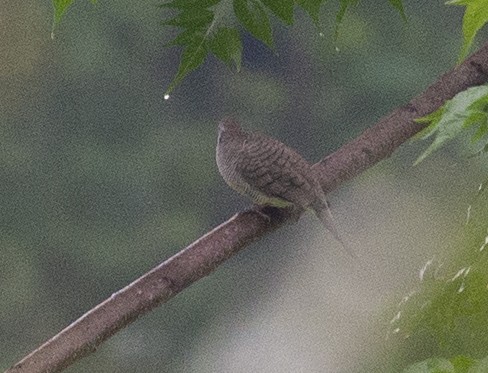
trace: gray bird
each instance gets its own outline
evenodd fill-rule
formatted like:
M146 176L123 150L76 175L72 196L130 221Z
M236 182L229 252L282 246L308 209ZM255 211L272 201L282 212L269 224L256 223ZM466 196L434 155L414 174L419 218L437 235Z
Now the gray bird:
M238 123L231 118L224 118L219 122L218 131L218 141L216 151L216 160L219 171L226 183L236 191L248 197L256 204L283 208L290 207L295 210L302 211L308 209L312 209L325 227L331 232L336 239L344 245L336 229L323 191L313 168L299 153L275 139L266 136L262 134L243 131Z

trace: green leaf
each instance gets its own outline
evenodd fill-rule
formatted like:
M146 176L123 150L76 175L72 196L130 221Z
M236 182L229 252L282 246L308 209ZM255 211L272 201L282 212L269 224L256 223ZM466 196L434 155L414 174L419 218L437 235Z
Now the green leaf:
M205 40L204 36L200 37L201 38L196 37L190 44L188 44L183 52L177 74L176 75L166 91L165 95L169 95L170 92L191 72L200 66L204 61L207 55L207 50L205 44Z
M474 114L467 119L465 123L465 127L469 127L474 125L478 125L478 129L476 131L473 135L471 139L472 143L477 142L481 140L488 132L487 117L487 113L480 112L475 114Z
M182 32L166 46L179 46L184 47L178 71L166 91L165 97L191 72L200 66L204 61L207 55L211 51L220 59L229 65L234 64L240 70L242 51L240 36L237 29L221 26L222 21L228 16L232 3L218 0L175 0L161 6L179 9L180 13L168 21L163 22L164 25L169 25L183 28Z
M309 15L317 27L319 24L320 6L327 0L295 0L296 4L305 10Z
M405 21L407 21L403 6L402 0L388 0L391 5L398 10L401 16L404 20Z
M53 27L60 22L63 15L69 7L73 1L74 0L53 0L54 12L54 23Z
M409 367L402 372L404 373L456 373L455 369L449 360L441 358L432 358L414 364Z
M235 28L221 27L211 36L208 42L208 45L213 54L229 66L233 63L236 67L237 71L240 71L242 56L242 44L239 32Z
M273 47L273 39L270 21L265 9L261 3L255 0L233 0L234 11L237 18L244 27L255 37L267 45L271 48Z
M434 134L438 123L441 119L444 112L444 105L437 110L423 117L415 119L415 122L422 124L430 124L423 129L414 136L414 139L420 139L424 140Z
M336 22L335 33L335 37L337 40L339 27L347 10L350 6L355 6L360 1L358 0L340 0L340 6L338 11L336 15Z
M54 9L54 17L52 26L52 30L51 37L54 38L54 31L56 27L60 22L63 16L67 10L71 5L73 1L74 0L52 0L52 2ZM97 1L98 0L91 0L91 1L94 5Z
M214 13L206 9L202 8L193 8L186 10L186 9L170 20L162 22L163 25L167 25L180 27L187 28L191 30L195 30L200 28L211 23L214 17Z
M463 45L460 54L459 61L462 61L467 55L477 33L488 21L488 2L485 0L453 0L447 2L448 5L457 5L466 6L465 13L463 17Z
M486 108L488 97L488 86L480 86L470 88L458 94L452 99L446 102L443 107L425 117L417 119L417 122L432 122L429 126L422 130L420 134L425 139L435 134L435 138L433 142L418 158L414 164L417 165L428 156L454 138L464 129L472 126L476 124L482 125L484 122L480 120L480 112L486 112ZM476 134L480 139L485 132L482 132L480 138L480 134Z
M198 30L192 30L188 29L183 31L179 34L170 42L164 45L167 47L172 46L185 46L191 44L197 40L201 40L204 36L205 35L205 31L204 29Z
M282 20L285 24L289 25L293 24L293 10L294 4L293 0L262 0L265 6L271 10L273 14Z
M214 17L214 13L205 7L212 3L206 0L202 1L198 7L193 1L185 2L177 0L162 5L181 9L180 13L171 19L162 23L165 25L180 27L184 29L178 36L166 45L171 46L177 45L184 47L181 58L178 70L176 74L165 93L167 95L191 72L199 67L204 61L208 52L206 45L206 39L212 27ZM192 7L186 5L188 4L193 5Z
M62 17L73 1L74 0L53 0L54 12L54 17L53 28L54 30L55 25L59 24L60 21Z

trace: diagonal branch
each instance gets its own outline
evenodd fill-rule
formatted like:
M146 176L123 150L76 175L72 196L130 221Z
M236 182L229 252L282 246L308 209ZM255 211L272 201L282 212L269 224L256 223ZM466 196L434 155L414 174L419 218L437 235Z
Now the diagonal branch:
M194 282L211 273L219 265L248 245L283 225L290 217L286 211L277 211L268 222L262 215L251 209L237 214L149 272L119 291L84 315L5 372L6 373L22 373L58 372L80 358L94 352L96 347L112 335L136 319L161 303L165 302ZM423 116L437 109L448 99L469 87L483 84L488 81L488 42L468 59L441 77L423 93L413 99L406 105L395 110L355 139L314 165L320 172L322 186L326 192L330 192L344 182L356 176L379 161L388 157L402 144L419 131L423 127L412 120L418 117Z

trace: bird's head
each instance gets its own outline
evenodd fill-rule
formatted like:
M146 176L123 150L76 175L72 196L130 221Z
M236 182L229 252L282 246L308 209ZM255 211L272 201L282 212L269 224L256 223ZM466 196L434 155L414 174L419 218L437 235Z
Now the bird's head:
M231 133L238 133L242 132L242 131L241 127L237 121L230 117L226 117L219 121L218 129L219 133L224 133L222 132Z
M242 129L237 121L230 117L225 117L219 122L218 129L218 142L219 146L225 145L226 146L232 146L243 141L246 137L246 133Z

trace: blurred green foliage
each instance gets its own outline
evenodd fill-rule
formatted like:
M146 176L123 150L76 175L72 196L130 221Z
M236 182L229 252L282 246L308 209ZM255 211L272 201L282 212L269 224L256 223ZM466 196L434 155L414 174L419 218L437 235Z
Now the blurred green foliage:
M384 344L384 358L380 363L387 372L396 372L409 361L421 360L408 368L403 372L486 372L485 358L488 341L488 328L485 321L488 316L488 270L486 223L487 216L486 205L488 197L482 190L470 209L469 219L462 230L463 235L450 242L453 247L446 248L442 258L432 257L419 272L419 282L410 288L398 302L397 306L390 309L385 313L390 316L389 329ZM364 372L378 370L378 362L374 358L370 364L364 363Z

